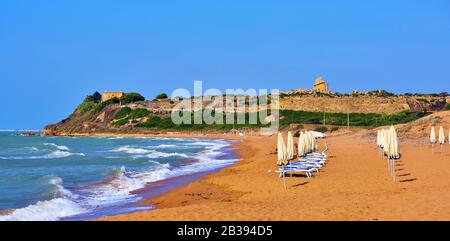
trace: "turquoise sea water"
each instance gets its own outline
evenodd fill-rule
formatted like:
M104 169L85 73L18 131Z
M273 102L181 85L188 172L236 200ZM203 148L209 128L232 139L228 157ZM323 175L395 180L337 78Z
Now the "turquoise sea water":
M62 137L18 136L19 132L3 131L0 135L0 220L71 220L92 218L151 208L135 204L143 198L136 190L142 189L146 184L174 177L215 170L231 164L237 160L230 150L230 142L223 140L172 138L136 138L114 137Z

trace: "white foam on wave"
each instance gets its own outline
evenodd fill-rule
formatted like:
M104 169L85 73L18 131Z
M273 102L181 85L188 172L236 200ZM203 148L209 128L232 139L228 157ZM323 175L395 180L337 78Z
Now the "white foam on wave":
M60 219L60 218L74 215L84 213L85 209L82 208L74 202L66 198L56 198L51 200L45 201L40 201L33 205L13 211L12 213L8 215L0 216L0 221L55 221Z
M176 156L183 157L187 158L188 156L186 154L177 152L167 153L149 149L145 149L136 147L128 146L122 146L113 150L113 152L121 152L129 154L139 154L134 156L136 158L143 158L141 157L154 158L172 157Z
M178 169L174 170L178 175L182 175L195 172L203 171L207 171L215 169L224 167L230 165L239 160L240 159L220 159L224 154L223 149L230 146L230 142L223 140L217 140L210 142L199 142L185 143L193 146L204 146L206 149L193 157L199 161L189 164L191 165L184 166Z
M33 146L29 147L24 147L19 150L23 150L29 152L35 152L39 151L39 149Z
M177 147L176 145L170 144L161 144L157 146L151 146L149 147L158 148L170 148Z
M117 148L111 151L116 152L123 152L129 154L146 154L150 152L150 150L129 146L122 146Z
M85 154L83 153L73 153L65 151L57 150L56 150L42 157L45 158L50 159L57 158L61 158L70 156L75 155L81 156L85 156Z
M62 145L58 145L54 143L44 143L45 146L51 146L57 148L59 150L65 151L69 151L70 149L66 146Z
M39 156L20 156L0 157L0 159L20 160L33 159L53 159L62 158L75 155L78 156L85 156L85 154L83 153L72 153L67 151L55 150L48 154Z
M157 162L153 162L157 164L147 171L143 172L137 172L127 171L124 166L117 170L112 180L106 184L103 184L95 187L88 190L88 195L81 201L84 206L96 207L97 206L105 206L115 204L122 202L136 201L141 198L132 193L132 192L142 188L148 183L165 179L170 173L169 164L161 164Z
M13 212L7 215L0 216L0 221L55 221L61 218L74 215L81 214L88 211L71 199L78 197L74 195L68 190L63 187L63 182L61 178L57 177L52 177L54 178L49 179L48 183L54 186L56 189L58 197L50 200L39 201L35 204L22 208L14 210Z

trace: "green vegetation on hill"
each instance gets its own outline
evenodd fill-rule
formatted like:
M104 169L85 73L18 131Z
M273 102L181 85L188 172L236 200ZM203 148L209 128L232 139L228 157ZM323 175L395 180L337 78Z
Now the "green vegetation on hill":
M161 117L157 116L154 116L148 119L144 122L137 124L136 127L146 128L150 128L157 127L159 122L161 122Z
M128 118L124 118L113 122L113 125L116 126L122 126L130 122L128 121L131 120L127 117Z
M102 102L101 101L101 96L102 95L97 92L94 93L94 94L86 96L86 97L81 104L77 107L75 112L79 112L83 114L92 111L92 115L100 112L108 105L121 103L122 104L127 104L139 101L144 101L145 99L143 96L137 93L125 93L123 97L120 99L116 98L112 98L106 101Z
M138 93L125 93L123 97L120 100L122 104L127 104L136 102L141 101L145 101L145 98L141 95Z
M226 124L226 115L223 116L223 124L208 124L203 120L201 124L194 124L195 117L195 113L193 111L190 116L191 120L191 124L183 124L177 125L173 123L170 116L163 117L157 116L153 116L145 121L136 125L136 127L147 128L167 129L182 130L206 130L210 129L219 130L229 130L235 128L258 128L268 126L263 124L258 120L257 124L247 124L249 123L243 124ZM246 113L245 118L248 123L250 113ZM235 116L235 123L236 123L237 116ZM184 113L188 115L190 113Z
M317 124L338 125L343 126L347 125L347 114L343 113L325 113L325 118L323 112L312 112L288 110L281 110L280 113L283 117L280 121L280 126L285 126L291 123L308 124ZM429 113L421 112L402 112L400 113L387 115L383 114L371 114L353 113L349 114L350 126L369 126L374 127L395 124L406 123L426 116Z
M150 113L147 109L139 108L131 110L130 114L129 112L129 117L132 119L136 119L144 117L149 115Z
M165 93L160 93L162 94L158 94L156 97L156 99L167 99L168 97L169 96Z
M124 107L120 109L115 115L114 119L121 119L127 116L131 113L131 108L129 107Z

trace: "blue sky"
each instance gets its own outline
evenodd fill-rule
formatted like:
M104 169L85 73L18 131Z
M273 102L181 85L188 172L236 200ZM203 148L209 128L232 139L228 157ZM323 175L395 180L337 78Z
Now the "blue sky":
M385 89L395 92L435 92L450 91L450 2L446 0L362 1L174 1L48 1L0 0L0 76L3 104L0 119L0 129L21 128L42 128L45 124L54 123L68 116L85 96L95 91L113 90L136 91L150 98L161 92L171 93L174 88L192 88L194 80L203 80L205 88L277 88L284 90L310 88L315 77L322 75L333 91L348 92L359 90Z

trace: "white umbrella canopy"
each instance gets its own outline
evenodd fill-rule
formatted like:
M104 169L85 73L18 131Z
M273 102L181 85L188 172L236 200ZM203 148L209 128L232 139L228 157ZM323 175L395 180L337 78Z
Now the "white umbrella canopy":
M310 151L311 142L310 135L309 131L306 131L305 134L305 140L304 144L305 154L309 153Z
M392 144L392 150L391 157L396 158L396 159L400 157L399 151L398 140L397 134L396 130L394 126L391 126Z
M384 131L384 139L383 146L383 150L387 155L389 152L389 145L391 136L390 135L390 131L386 129Z
M314 143L315 145L313 138L312 132L310 131L308 131L307 134L308 139L307 146L307 153L308 153L312 152L314 148L313 147Z
M293 137L291 131L288 132L287 145L287 152L286 154L287 160L292 160L294 157L294 147L295 149L294 144Z
M430 136L430 140L431 144L435 144L436 143L436 139L435 128L433 127L432 126Z
M280 131L278 134L277 151L277 155L278 159L277 164L280 165L286 165L288 164L287 159L286 147L281 133Z
M439 136L438 140L439 138L439 143L443 145L444 143L445 145L445 137L444 130L442 126L440 126L439 131Z
M312 132L310 132L311 140L311 150L312 152L316 151L317 147L316 149L317 146L316 145L316 139Z
M305 147L305 134L302 132L300 132L300 134L298 144L298 154L299 158L300 156L304 156L306 154Z

